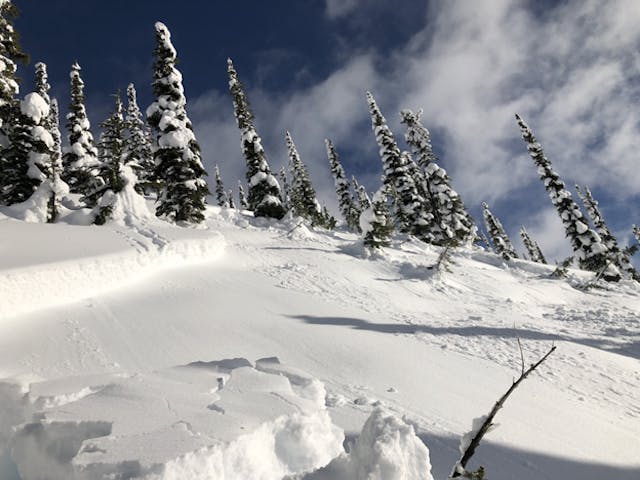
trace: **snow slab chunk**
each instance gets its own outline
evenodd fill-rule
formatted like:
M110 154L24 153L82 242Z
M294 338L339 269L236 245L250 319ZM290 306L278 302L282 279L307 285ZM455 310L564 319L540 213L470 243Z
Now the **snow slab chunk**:
M321 468L343 452L344 433L332 421L322 402L302 397L295 392L289 377L298 383L312 385L323 391L324 386L304 373L266 359L259 362L274 373L257 370L248 360L240 358L208 362L198 362L154 372L129 375L106 375L31 384L29 394L35 411L31 419L17 428L11 440L12 457L23 480L36 480L45 470L50 480L76 480L111 478L142 478L148 480L280 479L288 475L299 475Z

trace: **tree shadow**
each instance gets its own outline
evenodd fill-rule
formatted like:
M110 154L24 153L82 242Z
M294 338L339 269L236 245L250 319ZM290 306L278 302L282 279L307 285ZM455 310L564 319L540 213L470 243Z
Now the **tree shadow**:
M384 323L375 323L352 317L328 317L305 315L289 315L291 317L313 325L323 325L342 326L358 330L363 330L381 333L414 335L420 333L435 335L479 336L501 338L517 338L529 340L552 341L566 341L580 344L635 358L640 358L640 341L635 341L624 344L595 338L572 337L564 335L554 334L519 328L474 326L458 327L438 327L420 324Z

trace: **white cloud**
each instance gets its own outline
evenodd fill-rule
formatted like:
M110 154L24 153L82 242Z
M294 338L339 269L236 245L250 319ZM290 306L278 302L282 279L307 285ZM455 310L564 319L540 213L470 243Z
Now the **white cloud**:
M638 194L640 171L636 166L640 144L640 28L640 4L637 0L595 1L571 1L542 13L528 10L529 4L513 0L434 2L425 19L425 28L389 56L353 54L340 68L311 87L275 98L267 92L249 91L273 169L285 159L284 129L290 130L320 192L335 203L322 139L332 137L339 148L356 153L346 160L361 169L365 162L378 162L363 91L371 89L400 140L397 112L402 108L425 108L424 120L441 149L437 152L467 204L474 206L483 200L508 205L504 200L518 196L538 180L514 119L514 113L521 113L533 129L555 168L568 184L585 183L626 199ZM221 95L211 93L198 100L203 107L195 123L207 158L217 158L224 172L241 177L243 166L227 91ZM536 200L524 221L551 256L563 257L568 248L561 226L549 205ZM327 15L334 18L352 12L357 2L327 0ZM226 166L231 159L240 168ZM229 113L221 114L213 110L222 109Z
M358 0L326 0L326 14L329 18L333 19L343 17L351 13L358 5Z

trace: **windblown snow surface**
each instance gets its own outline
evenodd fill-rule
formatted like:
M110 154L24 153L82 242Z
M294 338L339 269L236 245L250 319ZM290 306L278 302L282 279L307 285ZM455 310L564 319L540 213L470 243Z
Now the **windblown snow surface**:
M568 279L550 279L553 268L518 260L506 264L497 256L478 249L455 250L448 271L429 271L440 250L415 241L400 242L368 258L352 233L311 231L293 220L279 222L255 219L236 210L210 207L204 228L177 228L151 218L99 227L28 223L0 215L0 479L7 480L145 479L149 480L232 479L347 480L446 479L459 457L460 440L521 372L517 338L521 338L527 365L539 359L554 343L558 350L513 393L472 461L472 469L482 464L491 480L593 479L637 480L640 475L640 287L629 282L582 290L590 274L572 271Z

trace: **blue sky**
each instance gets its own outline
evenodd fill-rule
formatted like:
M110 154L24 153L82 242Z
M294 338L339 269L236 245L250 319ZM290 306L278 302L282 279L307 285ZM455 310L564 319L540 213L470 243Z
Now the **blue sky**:
M518 244L517 232L523 223L549 256L556 259L569 253L569 245L519 135L513 113L521 113L533 129L555 167L567 184L589 184L607 219L622 241L630 241L630 224L640 222L640 152L640 4L637 0L538 2L507 0L476 1L276 0L238 3L189 0L178 6L175 1L15 0L22 13L16 25L33 65L19 68L23 94L32 88L34 61L47 62L53 91L64 107L68 101L68 70L75 59L83 66L88 112L94 127L109 113L112 93L135 82L143 109L151 102L151 70L155 20L161 20L169 27L180 59L188 105L209 173L217 162L227 184L234 187L245 176L227 85L225 58L232 57L249 95L272 169L277 170L286 159L284 130L290 130L304 161L308 164L320 198L331 207L336 203L324 149L324 137L333 138L348 172L355 174L371 189L377 187L380 165L363 91L372 91L402 145L398 111L403 108L424 108L423 122L431 131L436 152L474 216L480 221L480 202L487 201Z

